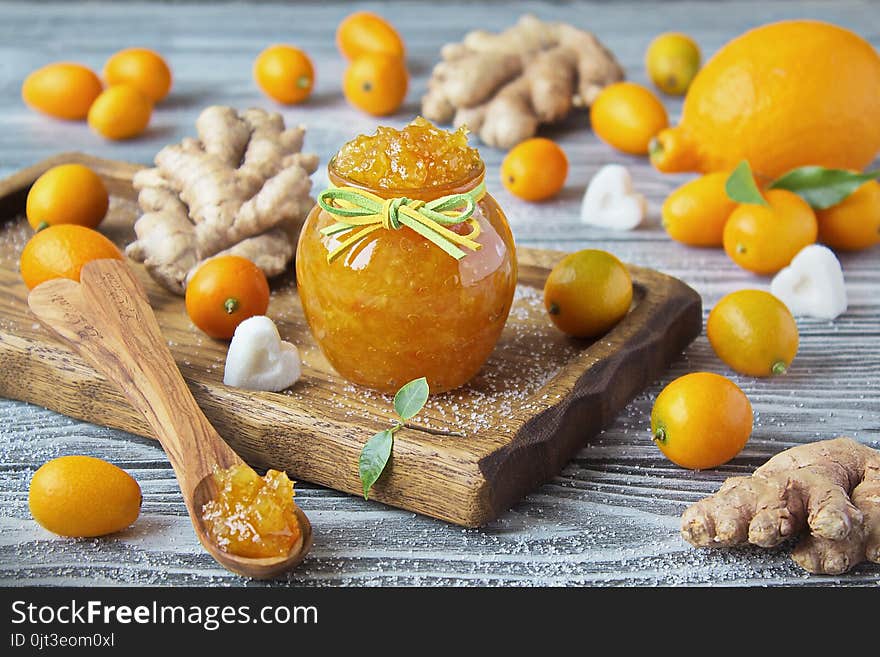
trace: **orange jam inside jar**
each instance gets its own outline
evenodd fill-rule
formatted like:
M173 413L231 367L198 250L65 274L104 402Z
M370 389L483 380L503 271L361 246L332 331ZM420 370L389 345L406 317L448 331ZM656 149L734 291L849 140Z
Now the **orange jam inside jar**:
M222 550L243 557L254 558L285 557L301 538L301 530L295 512L293 483L284 472L268 470L265 477L261 477L247 465L237 465L228 469L215 471L213 475L217 492L215 498L203 505L202 518L209 535Z
M316 204L301 231L296 258L297 285L305 314L315 339L331 364L346 380L390 394L411 380L425 376L433 394L457 388L475 376L494 349L510 310L518 277L514 241L503 211L490 195L482 193L485 168L477 150L468 146L465 130L446 132L419 118L401 130L380 127L374 136L360 136L344 146L328 165L328 174L333 187L368 191L381 199L411 199L428 202L454 195L469 194L475 202L468 220L479 226L478 249L462 248L463 257L457 259L408 226L379 228L329 262L327 257L359 228L333 234L321 233L342 219ZM463 223L447 227L459 235L470 234L472 224Z

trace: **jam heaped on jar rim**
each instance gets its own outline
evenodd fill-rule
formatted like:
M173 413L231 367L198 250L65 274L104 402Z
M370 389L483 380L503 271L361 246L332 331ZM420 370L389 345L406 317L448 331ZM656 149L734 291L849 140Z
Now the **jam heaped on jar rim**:
M361 135L344 145L333 159L332 168L336 175L370 189L397 190L420 190L454 185L477 173L483 166L479 152L467 144L467 130L463 127L451 132L438 129L422 117L418 117L402 130L379 126L374 136Z
M202 511L202 518L208 533L221 550L240 556L252 558L285 557L301 537L301 529L295 513L293 484L284 472L269 470L262 478L247 465L237 465L225 470L218 470L213 474L218 492L215 498L204 505Z
M402 129L380 128L374 136L360 136L344 146L327 167L332 188L321 193L301 232L296 259L297 283L304 312L318 345L336 371L349 381L391 394L407 382L425 375L433 394L461 386L477 373L491 353L506 321L516 284L515 246L505 215L483 185L485 169L477 151L467 145L466 131L444 132L420 118ZM439 236L424 217L460 222L440 226L457 244ZM363 207L362 217L351 219L349 209ZM363 218L369 225L347 225ZM441 218L432 210L446 212Z

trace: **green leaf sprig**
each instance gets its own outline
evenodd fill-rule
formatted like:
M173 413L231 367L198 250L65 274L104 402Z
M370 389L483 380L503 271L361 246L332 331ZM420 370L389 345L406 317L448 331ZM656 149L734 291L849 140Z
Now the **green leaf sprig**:
M857 173L841 169L831 169L818 166L803 166L789 171L771 183L768 189L783 189L799 195L815 210L823 210L839 204L866 182L880 178L880 170L871 172ZM744 160L734 170L726 181L725 188L728 196L737 203L767 204L756 183L748 162Z
M792 170L780 177L770 185L770 189L782 189L794 192L800 196L815 210L823 210L838 204L844 200L866 182L880 178L880 170L872 172L858 173L840 169L829 169L818 166L804 166Z
M725 184L725 189L728 196L734 201L741 203L755 204L767 206L768 204L766 200L761 193L756 183L750 166L747 160L743 160L734 170L728 178Z
M362 449L359 460L359 473L363 488L364 499L368 499L369 490L381 475L391 455L395 433L420 412L426 403L429 395L429 388L426 378L423 377L409 382L399 389L394 398L393 403L397 420L391 428L378 432L367 441Z

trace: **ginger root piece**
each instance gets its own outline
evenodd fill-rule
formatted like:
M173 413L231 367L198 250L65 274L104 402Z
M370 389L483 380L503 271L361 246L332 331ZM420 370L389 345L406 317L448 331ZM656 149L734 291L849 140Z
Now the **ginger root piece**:
M300 153L304 135L304 127L286 129L281 115L251 108L240 113L231 107L213 106L205 109L195 121L199 139L188 138L177 144L166 146L155 157L156 167L138 172L133 180L143 214L135 224L136 240L126 248L127 255L144 264L152 276L167 289L177 294L184 294L188 277L204 260L217 255L236 254L250 259L269 277L279 274L286 268L294 253L294 239L313 204L310 175L317 169L317 155Z
M516 25L498 34L481 31L469 32L461 43L446 44L441 51L442 60L434 68L427 93L422 100L422 115L437 123L453 123L456 127L466 124L486 145L509 148L534 135L541 124L558 122L567 116L573 107L588 107L605 85L624 79L624 73L614 56L590 33L564 23L544 22L531 15L523 15Z
M724 547L747 543L765 547L772 547L809 529L793 549L792 557L804 570L819 574L841 574L865 560L880 564L880 453L845 436L791 448L773 457L748 477L735 477L727 479L717 493L689 507L681 517L681 535L695 547Z

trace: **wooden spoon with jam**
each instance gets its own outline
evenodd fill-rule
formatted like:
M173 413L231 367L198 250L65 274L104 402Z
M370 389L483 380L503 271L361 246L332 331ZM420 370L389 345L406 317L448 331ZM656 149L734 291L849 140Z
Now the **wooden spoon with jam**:
M217 511L226 507L237 488L229 483L243 475L259 488L259 478L222 439L199 408L169 351L143 289L128 266L120 260L94 260L83 267L79 284L69 279L55 279L39 285L29 294L28 305L42 323L66 340L98 371L116 384L132 405L144 418L163 447L176 474L188 512L199 540L215 560L230 571L252 578L272 578L295 567L303 560L311 545L311 526L306 516L294 503L292 497L273 496L269 488L274 487L281 473L274 473L275 479L262 480L266 494L259 497L260 505L273 504L274 518L286 518L291 522L280 535L274 534L268 544L290 549L275 556L248 557L235 554L235 544L222 536L223 522L218 522ZM276 491L290 491L289 486L283 486ZM212 512L206 520L206 504ZM226 527L236 530L231 520Z

